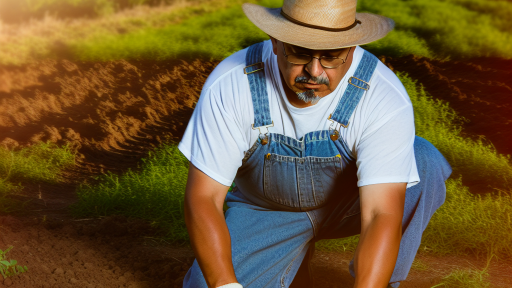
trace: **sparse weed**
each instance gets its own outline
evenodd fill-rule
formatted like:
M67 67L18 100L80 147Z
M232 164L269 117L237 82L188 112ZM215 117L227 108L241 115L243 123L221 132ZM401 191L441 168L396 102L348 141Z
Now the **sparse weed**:
M441 283L433 286L431 288L437 287L444 288L458 288L462 287L467 288L485 288L490 287L489 276L487 272L487 268L480 271L472 269L457 269L453 271L448 275L444 277Z
M413 269L417 271L427 271L429 269L429 265L423 261L417 258L415 258L412 264L411 269Z
M4 251L0 250L0 272L4 278L5 278L27 272L28 270L27 266L23 266L17 265L17 261L15 260L7 260L6 255L13 247L11 246Z

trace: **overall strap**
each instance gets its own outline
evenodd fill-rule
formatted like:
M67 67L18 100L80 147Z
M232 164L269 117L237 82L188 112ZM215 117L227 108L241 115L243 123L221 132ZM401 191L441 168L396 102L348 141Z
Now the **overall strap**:
M349 83L341 99L338 103L333 113L329 118L337 122L346 128L349 124L349 120L361 98L365 91L367 91L370 87L369 82L374 72L378 62L378 59L372 54L366 51L365 50L362 58L353 76L349 78L348 83Z
M253 129L257 129L259 127L268 127L273 125L270 114L269 102L265 77L264 64L262 58L264 43L260 42L249 47L246 56L246 67L243 69L248 78L254 109L254 120Z

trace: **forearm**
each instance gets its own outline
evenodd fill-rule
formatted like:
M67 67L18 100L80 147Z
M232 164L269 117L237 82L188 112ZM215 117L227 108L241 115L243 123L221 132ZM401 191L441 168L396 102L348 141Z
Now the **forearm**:
M393 272L398 254L402 232L401 219L397 214L380 214L373 218L361 234L358 246L355 254L354 265L356 276L355 287L359 288L366 287L387 287Z
M198 262L202 272L209 287L216 287L230 283L237 282L232 264L231 251L231 244L229 232L225 220L222 210L217 207L213 200L205 197L197 197L191 201L186 201L185 208L185 219L191 242L193 248ZM192 201L194 205L190 205Z

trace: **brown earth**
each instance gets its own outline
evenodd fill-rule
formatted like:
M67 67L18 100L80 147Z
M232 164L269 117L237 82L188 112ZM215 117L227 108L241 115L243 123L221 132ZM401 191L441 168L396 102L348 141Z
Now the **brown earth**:
M465 61L440 61L411 55L407 57L398 58L384 57L380 59L394 70L406 72L414 79L418 80L434 98L446 101L462 116L468 120L464 125L464 130L467 135L482 135L494 145L498 152L505 154L512 154L512 60L496 58L478 58Z
M0 249L15 246L8 256L28 266L30 271L18 277L4 279L0 287L178 287L181 280L194 255L190 248L173 246L158 238L148 225L140 221L118 217L109 217L101 219L73 219L66 208L75 200L75 186L95 175L108 171L119 173L135 167L140 159L161 142L178 141L182 135L204 82L216 63L196 61L117 61L105 63L79 63L49 60L20 67L0 67L0 143L12 149L46 141L62 144L69 143L77 154L77 165L63 174L63 180L58 185L40 184L24 184L25 188L16 198L32 201L26 206L25 216L0 216ZM499 152L510 153L510 100L512 81L509 60L484 61L477 59L472 63L431 61L423 58L408 57L397 59L382 59L397 71L407 71L412 77L420 80L434 97L450 101L450 105L471 122L465 123L466 132L485 136L493 141ZM483 267L485 260L468 257L438 257L419 255L429 268L425 271L412 270L408 280L400 287L430 287L456 267ZM316 287L345 287L353 282L347 271L349 254L318 252L313 261ZM495 287L511 287L512 264L509 260L491 264L490 270ZM492 129L478 128L483 123ZM476 124L472 121L486 119Z

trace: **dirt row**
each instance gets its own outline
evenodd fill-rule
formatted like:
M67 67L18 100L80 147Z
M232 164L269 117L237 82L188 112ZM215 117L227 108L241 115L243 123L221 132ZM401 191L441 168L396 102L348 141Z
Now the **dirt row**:
M406 72L414 79L418 80L434 98L446 101L463 117L469 120L463 125L465 134L471 137L485 136L488 141L494 145L498 152L505 154L512 154L512 60L496 58L478 58L465 61L440 61L411 55L406 57L398 58L381 58L381 60L394 70Z

